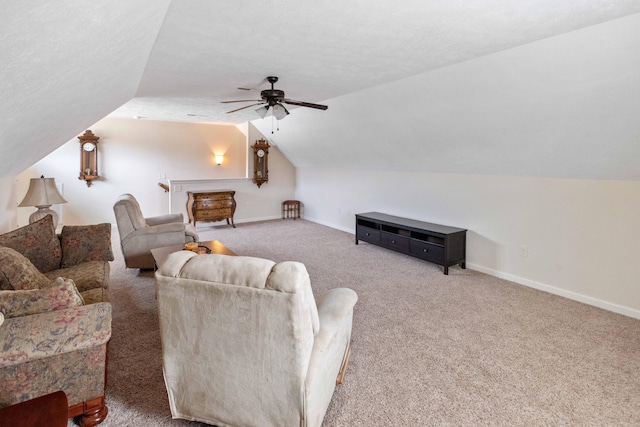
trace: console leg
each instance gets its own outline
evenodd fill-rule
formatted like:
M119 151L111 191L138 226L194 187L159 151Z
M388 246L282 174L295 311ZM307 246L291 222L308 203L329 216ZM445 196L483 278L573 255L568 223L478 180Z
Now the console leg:
M444 266L444 274L447 275L448 275L448 266Z

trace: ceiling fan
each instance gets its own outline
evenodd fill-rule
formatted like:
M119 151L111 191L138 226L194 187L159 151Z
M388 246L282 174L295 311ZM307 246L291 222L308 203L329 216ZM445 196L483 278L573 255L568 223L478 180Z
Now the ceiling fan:
M301 101L294 100L286 98L284 90L275 89L274 84L278 81L278 77L270 76L265 79L271 84L271 89L266 89L261 91L261 100L245 100L223 101L221 103L252 102L256 103L226 112L227 114L232 113L258 105L264 105L255 111L264 119L271 107L273 117L279 120L284 118L290 113L283 104L288 104L323 110L327 110L328 106ZM250 90L250 89L239 88L239 89Z

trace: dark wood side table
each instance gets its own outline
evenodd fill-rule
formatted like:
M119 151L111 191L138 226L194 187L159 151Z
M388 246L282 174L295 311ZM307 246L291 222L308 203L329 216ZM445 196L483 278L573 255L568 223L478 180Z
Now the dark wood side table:
M12 405L0 409L0 427L31 427L36 426L59 427L66 427L68 424L68 403L66 395L63 391L59 391L53 393Z

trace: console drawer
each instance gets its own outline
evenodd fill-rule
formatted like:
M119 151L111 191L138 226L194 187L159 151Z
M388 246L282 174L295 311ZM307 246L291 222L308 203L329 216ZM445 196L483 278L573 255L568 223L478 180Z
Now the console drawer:
M380 244L380 230L360 225L356 225L356 239L360 240L375 244Z
M444 263L444 247L436 244L429 243L419 240L412 239L410 242L410 254L416 257L429 261L435 262L440 264Z
M231 208L221 208L219 209L208 209L200 210L196 211L196 215L195 216L197 220L201 220L212 219L216 218L225 219L231 216Z
M405 253L409 251L409 238L407 237L392 233L384 232L384 231L380 233L380 237L381 245L387 248L397 251Z

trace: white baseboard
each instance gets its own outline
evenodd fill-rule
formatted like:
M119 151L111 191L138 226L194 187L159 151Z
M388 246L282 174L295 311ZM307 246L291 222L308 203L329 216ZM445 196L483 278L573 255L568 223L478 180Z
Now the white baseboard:
M606 310L634 318L640 319L640 310L634 309L595 298L582 294L560 288L535 281L475 264L466 262L467 268L516 283L525 286L560 296ZM353 230L320 220L315 218L305 217L305 220L353 234ZM235 222L253 222L267 220L278 219L282 217L264 217L260 218L245 219Z
M582 294L560 288L517 276L488 268L472 263L466 262L466 267L470 269L532 288L590 305L633 318L640 319L640 311L638 310L616 304Z
M332 228L352 234L354 234L353 228L347 228L334 225L336 224L326 222L324 221L309 217L304 217L304 219L309 221Z
M267 216L263 217L250 218L238 219L234 219L234 224L247 223L263 221L279 219L283 218L280 216ZM203 226L211 226L228 225L223 220L221 221L212 222L208 221L198 221L197 224L198 227Z
M234 220L235 223L245 223L254 222L265 221L269 220L282 219L283 218L279 215L275 216L268 216L264 217L248 218L244 219Z

